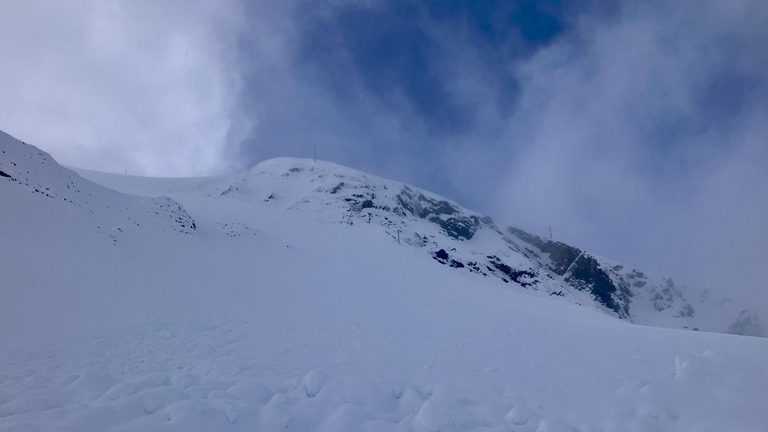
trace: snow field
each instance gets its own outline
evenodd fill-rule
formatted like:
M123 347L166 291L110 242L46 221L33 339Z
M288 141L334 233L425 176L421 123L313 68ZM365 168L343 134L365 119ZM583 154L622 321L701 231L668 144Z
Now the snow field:
M647 380L640 371L626 368L623 376L609 376L600 384L588 370L584 377L556 375L556 384L544 377L558 362L531 351L538 368L528 368L522 360L508 363L520 370L468 367L472 362L465 357L463 367L448 371L437 356L409 341L403 341L421 352L412 359L404 349L400 364L359 364L360 354L334 364L328 351L305 346L311 341L299 341L276 355L263 354L247 341L259 322L212 317L147 323L140 329L105 335L76 343L24 351L5 358L0 367L0 431L146 430L150 431L263 430L316 431L325 430L400 431L638 431L734 430L760 431L766 420L764 396L767 377L762 364L723 351L707 350L699 355L680 354L670 358L654 351L637 363L653 363L664 357L662 372ZM591 363L615 373L606 363L622 359L609 357ZM354 339L355 329L350 326L346 346L359 344ZM579 365L586 353L576 351L570 360ZM301 350L318 357L296 359ZM486 345L483 356L498 356ZM459 353L453 352L451 363L455 368ZM485 381L490 375L498 381L494 386ZM262 351L276 351L265 343ZM505 354L514 357L514 345ZM524 340L519 348L531 349ZM360 339L371 337L363 330ZM396 354L377 350L374 354Z

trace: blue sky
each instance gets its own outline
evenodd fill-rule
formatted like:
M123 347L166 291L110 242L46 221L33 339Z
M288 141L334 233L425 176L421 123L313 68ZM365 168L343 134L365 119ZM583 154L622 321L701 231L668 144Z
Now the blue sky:
M331 137L340 144L330 144L330 154L360 168L380 171L382 166L397 165L404 157L411 164L424 165L424 171L407 179L451 195L451 188L442 177L451 176L440 167L425 161L442 159L446 151L456 147L455 140L502 132L497 124L489 124L481 116L490 108L496 123L513 115L521 90L512 68L564 33L578 11L564 10L561 2L449 1L417 2L396 1L371 4L351 2L311 2L289 11L294 25L288 46L289 70L296 82L291 87L308 86L307 97L324 99L320 104L340 113L345 126L340 127L329 120L327 126L335 131ZM252 162L288 151L306 155L306 145L300 142L288 147L263 145L273 133L279 137L287 128L312 129L322 127L311 114L264 125L239 145L241 159ZM459 88L458 82L468 77L482 81L487 97L479 98L477 94ZM257 68L253 81L246 79L244 94L258 97L265 84ZM397 133L382 134L376 125L382 114L390 118ZM253 46L246 36L240 50L248 55L255 45L256 57L260 48L257 40ZM478 150L490 147L481 140L477 140ZM343 145L342 154L335 154L335 148ZM246 77L251 65L245 64Z
M768 4L762 0L476 1L322 0L288 1L77 0L63 5L36 0L4 2L0 9L0 54L7 66L0 69L0 129L48 150L63 163L92 169L153 175L201 175L241 169L275 156L311 157L315 145L321 158L429 189L490 215L500 224L515 225L543 235L551 225L556 237L603 255L721 289L765 291L768 281L753 270L768 260L768 125Z

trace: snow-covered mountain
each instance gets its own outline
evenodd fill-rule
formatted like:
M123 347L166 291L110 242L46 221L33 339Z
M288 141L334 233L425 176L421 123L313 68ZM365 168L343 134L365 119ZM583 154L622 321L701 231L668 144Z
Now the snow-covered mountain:
M415 187L373 176L329 162L282 158L266 161L243 173L206 179L153 180L82 171L81 175L114 189L146 196L167 195L195 209L197 213L210 213L213 208L224 207L250 215L274 212L302 215L309 222L336 223L349 227L366 223L378 228L383 235L405 248L428 254L437 262L456 270L513 286L534 294L560 298L568 302L602 310L611 315L639 324L678 328L725 332L742 311L725 299L715 299L700 290L676 286L672 278L653 275L627 265L592 255L575 247L541 238L512 227L500 229L491 218L466 209L447 199ZM259 223L256 216L232 223L230 214L214 215L218 225L234 231Z
M0 133L0 423L0 430L112 430L467 431L760 430L768 421L763 405L768 398L768 339L679 330L685 327L719 331L760 332L760 317L646 272L511 228L500 228L490 219L429 192L322 161L273 159L242 173L207 178L155 179L68 170L38 149Z

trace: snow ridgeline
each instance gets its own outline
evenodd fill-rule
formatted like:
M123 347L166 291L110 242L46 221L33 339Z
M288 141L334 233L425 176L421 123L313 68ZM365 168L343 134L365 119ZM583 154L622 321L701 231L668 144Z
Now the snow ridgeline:
M108 235L114 243L123 231L139 228L143 225L163 225L162 230L188 234L193 234L196 228L195 221L191 218L182 205L168 197L156 197L148 198L125 195L86 180L55 162L51 156L33 146L21 142L0 131L0 179L5 189L14 188L16 193L29 194L47 198L59 205L70 207L92 219L97 228Z

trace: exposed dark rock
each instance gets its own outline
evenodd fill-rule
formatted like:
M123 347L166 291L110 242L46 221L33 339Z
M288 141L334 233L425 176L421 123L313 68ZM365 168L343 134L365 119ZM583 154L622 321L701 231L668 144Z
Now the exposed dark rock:
M335 194L339 192L345 185L345 184L346 183L342 182L340 183L331 189L330 194Z
M541 250L544 252L549 254L551 262L550 269L556 274L562 276L583 252L579 249L559 242L548 241L543 246Z
M616 313L621 319L629 319L629 294L628 290L623 290L615 286L610 277L600 266L595 258L586 254L582 254L571 267L565 281L580 290L590 292L597 301Z
M419 194L419 200L430 204L431 208L425 213L419 216L424 217L429 213L439 215L450 215L454 214L458 212L451 204L446 201L438 201L426 199L423 195Z
M568 269L581 254L581 250L563 243L544 239L513 227L510 227L506 230L511 234L537 248L542 252L549 255L551 263L548 267L552 271L559 276L563 276ZM538 256L535 252L528 250L535 255Z
M464 217L450 217L446 219L443 219L437 216L431 216L428 220L439 225L450 237L459 240L468 240L472 238L480 226L480 220L476 216Z
M406 185L396 197L399 208L395 210L395 213L402 215L410 214L437 224L445 231L448 236L458 240L468 240L472 238L480 227L483 220L476 216L466 216L454 205L447 201L428 198L420 193L416 194Z
M524 287L533 286L538 282L535 274L526 270L516 270L504 263L496 256L487 256L492 266L508 277L513 281ZM493 268L488 267L489 271L495 272Z
M448 265L453 268L464 268L465 266L463 263L454 259L450 259L449 255L444 249L440 249L432 254L433 258L434 259L443 264Z
M397 196L397 202L399 206L404 212L402 215L404 216L406 211L409 214L414 214L414 210L413 205L409 202L411 201L406 200L403 194L404 193L402 193Z
M0 177L11 178L13 178L10 175L2 171L0 171Z
M220 196L225 196L231 193L234 193L239 192L239 188L238 187L234 187L230 185L227 189L220 193Z
M360 213L363 209L379 208L375 202L376 195L373 193L369 193L365 194L353 194L352 197L347 197L343 200L348 203L350 211L356 213ZM335 187L334 190L341 187L343 183ZM331 193L334 193L332 189Z
M487 275L483 272L482 272L480 267L477 262L472 261L467 263L466 266L469 271L472 272L484 275Z

